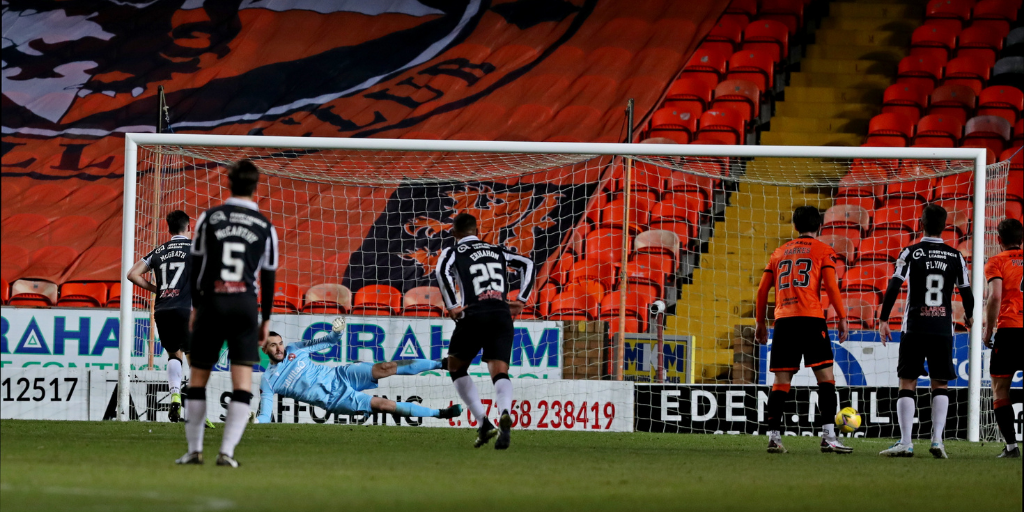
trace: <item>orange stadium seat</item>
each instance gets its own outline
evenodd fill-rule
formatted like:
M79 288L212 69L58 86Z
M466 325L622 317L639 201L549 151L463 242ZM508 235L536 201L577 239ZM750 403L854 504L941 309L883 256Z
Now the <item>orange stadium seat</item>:
M727 80L720 83L715 89L715 96L711 108L717 110L721 108L732 108L739 113L747 124L758 117L760 110L760 92L755 84L746 80Z
M726 8L725 12L722 17L724 19L728 18L735 21L744 27L755 18L758 12L758 4L757 0L731 0Z
M1018 0L980 0L974 6L972 13L972 26L997 34L1001 39L1009 32L1012 22L1016 21L1021 4Z
M1005 85L996 85L983 89L979 97L977 115L982 116L993 115L1002 117L1009 122L1011 126L1021 118L1021 113L1024 109L1024 94L1017 88Z
M273 306L272 311L275 313L297 313L301 308L302 293L300 287L293 284L281 282L275 282L275 291L273 299Z
M926 202L930 195L932 190L932 182L930 179L903 181L890 182L887 187L886 198L907 199L912 199L920 203Z
M634 238L634 247L637 254L643 254L662 255L670 258L672 272L678 267L680 247L680 237L673 232L668 230L653 229L639 234Z
M789 33L788 28L784 23L769 19L762 19L751 23L745 28L741 50L751 49L764 51L772 57L773 62L777 63L789 57Z
M990 63L983 62L978 59L970 57L958 57L947 62L945 66L944 77L942 83L945 85L962 85L968 87L977 95L981 93L985 84L990 77L992 67Z
M559 285L563 285L568 283L568 275L575 261L574 253L570 251L565 251L556 261L549 271L548 278L553 282Z
M603 190L595 193L593 199L589 205L585 213L586 219L596 226L599 223L601 214L609 201L608 197Z
M848 292L855 291L864 291L878 293L882 293L887 286L887 282L891 273L890 265L876 264L854 266L848 270L843 283L843 290Z
M711 88L724 78L727 70L727 65L730 54L702 48L698 48L690 58L684 67L680 78L691 78L703 81Z
M836 253L838 257L848 264L853 262L856 255L857 247L851 239L842 236L832 235L822 235L817 237L818 240L831 246Z
M56 305L64 307L102 307L106 305L107 299L107 287L104 283L98 282L90 283L65 283L60 288L60 297Z
M602 292L612 288L616 279L617 266L610 262L604 262L585 259L574 263L569 273L568 283L573 284L577 283L594 282L600 284L602 288Z
M1003 37L998 33L991 30L987 30L983 27L973 25L960 32L956 57L962 57L976 59L981 62L986 62L989 66L993 65L996 60L998 52L1003 49Z
M621 260L622 230L613 228L600 228L587 233L585 241L585 253L587 259L604 263L611 262L613 263ZM627 246L627 251L631 248Z
M737 50L740 42L743 38L744 26L740 23L733 19L722 17L705 37L701 45L706 48L731 54Z
M352 293L345 285L331 283L313 285L304 293L304 303L302 309L302 313L313 313L330 314L347 313L352 310Z
M890 312L890 316L888 322L890 328L895 330L901 328L906 308L906 299L901 297L895 301L893 308Z
M735 79L747 80L755 84L762 93L766 93L774 87L774 62L770 55L760 50L751 49L749 50L740 50L729 57L728 68L726 78L730 80Z
M758 20L776 20L784 24L788 29L790 35L794 35L803 24L804 4L803 0L762 0Z
M928 104L928 89L924 88L919 84L897 83L887 87L883 95L883 101L882 112L900 114L912 120L915 124L923 114Z
M848 322L851 329L858 329L873 330L877 327L876 306L860 299L849 299L844 304L847 310Z
M1024 200L1024 170L1019 168L1015 169L1013 167L1013 163L1011 163L1011 171L1010 171L1007 183L1007 199L1015 199L1019 201ZM1014 162L1020 162L1022 159L1022 153L1018 152L1014 158Z
M958 142L962 134L962 123L955 118L939 115L931 114L921 118L917 125L917 129L915 139L915 144L933 141L948 145L939 147L954 147Z
M921 207L916 204L900 204L895 206L879 208L872 213L873 227L874 236L881 236L880 231L892 231L913 233L918 231L918 225L921 212Z
M942 75L943 61L937 59L933 56L910 55L900 60L898 65L897 84L916 84L930 93L932 89L934 89Z
M691 112L697 107L700 113L707 109L712 99L712 95L713 87L704 81L693 78L680 78L672 83L667 93L664 105L665 108L685 108L689 107Z
M957 35L959 31L946 26L931 24L924 24L915 29L911 36L911 47L910 54L917 56L927 56L946 61L952 57L953 51L957 46Z
M1024 203L1017 201L1011 201L1006 203L1005 208L1005 216L1008 218L1014 218L1024 223Z
M599 303L598 299L582 284L570 284L551 301L550 312L547 316L552 320L575 321L588 321L597 319Z
M530 303L524 305L522 313L515 319L528 320L538 319L538 310L535 297ZM514 301L518 299L519 293L519 289L513 289L508 292L507 299L510 301ZM443 300L442 302L442 314L443 312ZM442 317L443 315L437 315Z
M964 146L981 146L985 147L997 155L1001 153L1011 137L1011 124L1004 118L997 116L983 116L979 115L969 119L965 127L965 134L963 140Z
M612 201L602 210L600 227L613 228L628 228L632 234L640 232L649 224L650 218L651 206L655 201L646 198L639 194L638 196L631 200L628 222L624 217L625 198L620 197Z
M636 328L642 332L646 331L647 318L650 304L655 298L650 292L646 292L637 286L637 289L627 289L625 310L627 318L627 322L631 319L636 322ZM620 294L616 291L605 295L600 304L601 319L617 325L617 320L621 309ZM632 325L627 323L627 331Z
M976 94L970 87L956 84L947 84L936 88L931 94L928 111L929 114L953 117L963 124L971 115L974 109L976 101Z
M353 296L353 309L352 313L356 315L379 315L383 316L396 315L400 313L402 306L402 293L393 287L386 285L369 285L359 289Z
M558 294L558 287L551 283L547 283L541 287L538 292L537 299L538 312L542 317L546 317L550 312L551 303Z
M946 176L937 179L933 191L932 200L938 200L947 198L952 199L970 200L973 195L973 177L968 173L960 173Z
M914 123L912 119L897 113L883 113L875 116L869 122L868 134L867 141L877 140L881 139L899 146L906 146L913 136L914 128Z
M692 104L677 107L661 108L652 115L649 136L669 138L681 144L689 143L697 129L697 121L702 111Z
M882 262L889 263L893 262L897 259L899 252L904 246L904 241L903 237L895 236L884 236L882 237L870 237L863 240L860 247L860 253L858 259L858 265L873 262Z
M971 9L973 4L973 0L931 0L927 3L925 16L927 24L933 24L950 28L958 32L966 25L971 18Z
M735 145L743 144L745 129L744 121L740 115L735 110L729 109L714 109L706 112L701 115L698 133L698 137L708 137L726 144Z
M655 297L662 297L667 275L671 274L671 261L660 256L646 255L636 255L631 261L627 262L626 269L626 278L630 285L643 284L654 286L656 289Z
M860 233L866 233L870 226L871 220L871 215L867 210L859 206L847 205L839 205L828 208L825 213L823 221L823 225L827 227L844 226L855 226Z
M58 288L56 284L47 281L19 279L12 284L11 293L9 304L13 306L32 307L45 307L54 306L58 299Z
M407 291L403 298L403 311L406 316L429 317L440 317L444 315L445 306L440 289L436 287L426 286L422 286L413 288ZM510 292L510 300L513 300L512 295Z

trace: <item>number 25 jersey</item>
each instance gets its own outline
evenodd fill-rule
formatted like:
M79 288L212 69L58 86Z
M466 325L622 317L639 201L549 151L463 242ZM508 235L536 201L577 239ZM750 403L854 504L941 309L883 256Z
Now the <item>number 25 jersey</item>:
M831 246L811 237L803 236L781 245L772 255L765 271L773 274L776 292L776 301L775 318L804 317L825 318L821 301L822 269L835 267L836 254Z
M511 267L519 273L521 284L518 300L525 303L529 302L534 280L534 265L530 259L507 251L499 246L484 242L473 236L467 236L458 241L453 248L446 248L440 253L436 274L442 296L448 309L465 305L467 313L475 313L487 310L509 310L505 299L508 291L507 267Z
M953 332L952 301L953 287L965 288L970 286L967 265L960 252L946 244L940 238L923 237L921 241L904 249L900 254L895 265L895 271L892 277L907 283L907 296L902 328L903 333L923 333L951 336Z

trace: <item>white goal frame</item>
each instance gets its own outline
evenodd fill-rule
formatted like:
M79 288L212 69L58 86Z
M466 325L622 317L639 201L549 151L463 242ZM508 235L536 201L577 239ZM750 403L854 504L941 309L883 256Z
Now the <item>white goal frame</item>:
M135 262L136 183L139 145L242 147L351 150L552 154L572 154L596 156L735 157L870 159L969 160L975 164L973 224L976 230L985 228L987 151L983 148L914 148L805 146L630 144L390 139L215 135L184 134L129 133L125 134L124 197L122 231L121 286L117 420L129 420L129 399L130 361L134 337L133 300L134 285L127 279L127 272ZM968 441L980 441L982 331L985 247L985 235L972 236L973 262L971 276L976 295L969 341L970 357L968 368Z

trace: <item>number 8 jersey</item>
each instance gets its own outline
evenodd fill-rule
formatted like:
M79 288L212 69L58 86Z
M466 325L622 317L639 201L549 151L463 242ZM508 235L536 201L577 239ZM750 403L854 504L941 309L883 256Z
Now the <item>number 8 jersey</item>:
M824 309L821 303L822 279L822 269L827 268L835 268L836 254L832 247L818 240L808 236L801 236L780 246L772 255L765 271L773 274L776 289L775 318L804 317L825 318Z
M444 301L449 310L464 305L468 314L498 309L509 310L505 299L508 291L507 267L513 268L519 275L521 283L517 300L528 304L534 282L534 265L530 259L508 251L501 247L480 240L475 236L465 236L453 248L445 248L440 254L436 274Z
M943 242L941 238L923 237L921 241L904 249L900 254L895 265L895 271L892 277L907 283L907 297L902 327L904 333L925 333L949 336L953 333L952 301L953 287L966 288L970 286L967 265L961 253Z

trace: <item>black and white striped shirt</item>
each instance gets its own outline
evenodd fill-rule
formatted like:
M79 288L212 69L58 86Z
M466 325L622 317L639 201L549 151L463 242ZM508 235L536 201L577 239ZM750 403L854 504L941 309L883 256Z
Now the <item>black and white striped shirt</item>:
M903 333L921 333L951 335L953 331L952 310L952 301L954 285L959 288L962 296L970 293L969 271L966 262L960 252L946 244L942 239L933 237L923 237L921 241L904 249L900 254L895 266L895 271L892 277L907 283L907 298L902 328Z
M191 249L195 285L194 293L198 296L246 294L255 297L257 293L256 272L271 273L276 271L279 258L277 233L271 222L259 212L255 202L230 197L224 204L207 210L198 218ZM261 286L273 288L273 282L268 283L261 279Z
M436 270L436 276L443 298L448 309L465 306L468 313L496 309L508 309L506 298L508 291L508 278L507 269L511 267L520 277L520 288L517 300L526 303L530 300L535 280L534 265L530 259L508 251L500 246L481 241L475 236L468 236L459 240L454 247L446 248L441 252Z

